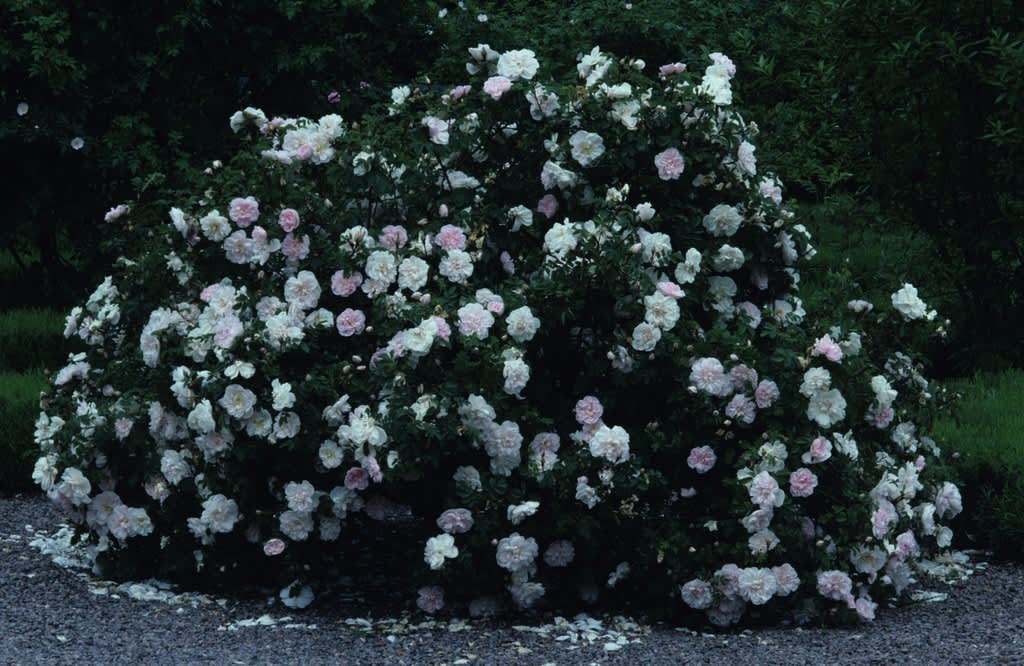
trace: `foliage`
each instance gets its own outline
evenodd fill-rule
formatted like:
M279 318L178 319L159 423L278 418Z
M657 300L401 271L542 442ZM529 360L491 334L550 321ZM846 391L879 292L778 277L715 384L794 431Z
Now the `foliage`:
M960 397L953 416L940 419L935 424L936 436L947 443L947 451L954 453L953 461L965 484L964 504L966 514L960 521L961 533L971 540L976 547L991 548L1001 557L1018 559L1022 556L1021 545L1024 540L1024 416L1018 407L1024 398L1024 371L1015 370L997 374L980 374L969 380L958 381L949 387Z
M352 123L339 117L273 119L250 107L229 120L243 140L239 154L204 175L200 187L169 210L143 205L115 209L119 257L111 274L70 317L67 331L91 346L57 373L36 427L42 453L33 476L93 537L101 566L120 573L149 566L176 580L225 579L237 570L304 582L322 573L315 564L333 542L355 538L364 522L411 510L420 520L419 606L429 613L469 601L478 611L510 598L519 607L609 596L662 606L666 589L681 590L675 609L731 625L746 613L872 618L876 599L903 591L918 554L948 545L952 534L941 522L959 512L959 492L931 471L939 450L925 432L935 409L919 366L896 345L936 330L935 314L908 284L875 305L857 300L828 318L827 328L808 325L798 292L800 259L814 255L809 233L782 204L782 188L754 157L758 130L732 106L734 63L718 52L694 72L586 50L577 64L537 62L530 50L498 52L480 44L451 88L419 79ZM281 598L293 606L308 603L312 592L288 584Z
M220 157L230 145L221 131L223 120L236 109L249 104L270 104L286 113L321 105L331 90L341 93L337 107L347 114L364 108L374 89L363 91L362 82L373 87L410 76L434 49L424 30L426 5L365 0L262 0L230 4L211 0L145 2L126 12L119 6L50 0L13 0L0 6L0 75L5 81L0 100L5 112L0 123L0 147L16 167L8 176L11 191L18 193L0 232L0 248L33 277L21 286L22 305L69 303L81 296L74 284L91 281L113 258L98 246L93 230L111 204L138 195L152 201L167 184L177 189L193 184L194 165ZM401 45L415 41L421 46L399 58ZM85 140L79 151L70 145L75 136ZM24 102L26 115L13 113Z
M38 414L40 393L47 388L48 380L45 372L37 370L21 373L0 372L0 459L4 463L0 468L0 491L12 491L25 490L32 487L31 478L32 464L37 456L33 441L33 422Z
M5 370L24 371L33 368L46 368L55 369L64 362L70 349L61 334L64 318L58 311L35 309L16 309L0 313L0 368Z

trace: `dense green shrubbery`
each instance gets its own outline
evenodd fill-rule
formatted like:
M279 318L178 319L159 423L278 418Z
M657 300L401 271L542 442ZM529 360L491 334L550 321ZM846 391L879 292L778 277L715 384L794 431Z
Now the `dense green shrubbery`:
M56 310L28 309L18 309L0 313L0 370L23 371L33 368L44 368L55 369L64 363L68 353L74 345L69 345L61 334L64 326L65 316Z
M956 454L956 466L963 480L965 514L960 520L963 524L960 534L968 537L979 546L993 549L1001 557L1024 558L1021 546L1024 542L1024 416L1019 407L1024 398L1024 371L1013 371L1000 374L982 374L968 381L959 382L952 387L963 396L953 418L941 419L935 423L936 436L947 443L947 451Z
M37 454L33 441L33 424L38 413L40 392L48 386L46 372L35 370L23 373L12 373L0 372L0 462L0 491L29 489L32 485L31 478L32 464Z

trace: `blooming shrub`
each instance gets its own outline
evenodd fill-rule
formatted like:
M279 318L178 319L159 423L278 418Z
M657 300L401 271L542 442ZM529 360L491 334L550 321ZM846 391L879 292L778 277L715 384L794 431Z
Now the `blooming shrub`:
M426 613L468 601L471 613L491 612L506 600L521 608L576 599L643 599L727 625L760 608L804 618L829 612L870 619L878 602L907 587L916 557L951 543L944 521L961 510L958 490L930 473L940 449L926 435L931 395L913 360L891 346L899 332L924 332L934 317L911 286L903 286L890 305L851 301L848 318L823 331L807 330L798 292L800 262L814 254L808 233L783 206L779 178L759 171L754 146L758 128L731 108L734 63L716 52L702 73L673 62L658 69L592 49L565 78L523 50L500 52L482 44L470 50L469 80L437 94L427 86L396 87L387 109L351 124L339 117L271 119L255 108L235 113L230 126L251 141L228 165L210 169L207 190L173 208L160 224L132 223L134 210L117 220L128 243L144 238L146 251L127 253L85 306L70 313L66 333L91 345L58 373L35 432L43 452L33 478L94 537L101 566L148 566L178 579L256 566L279 575L285 604L309 604L319 556L358 536L368 523L409 511L426 520L408 594Z

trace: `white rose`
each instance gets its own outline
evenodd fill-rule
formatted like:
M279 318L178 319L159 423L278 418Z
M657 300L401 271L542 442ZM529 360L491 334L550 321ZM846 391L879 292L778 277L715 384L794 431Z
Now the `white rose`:
M528 342L533 339L540 326L540 320L532 314L531 309L525 305L510 312L506 319L506 326L508 334L515 340L520 343Z
M398 270L398 284L401 289L406 289L413 292L422 289L427 283L429 268L428 264L422 259L418 257L408 257L400 263Z
M545 234L544 245L551 254L562 258L577 246L577 239L573 231L572 225L567 222L565 223L555 223L549 231Z
M906 283L901 289L893 294L891 298L893 306L908 320L915 320L925 317L927 313L927 306L918 296L918 291L912 284Z
M653 351L661 337L661 329L647 322L644 322L637 325L634 329L632 336L631 343L632 347L638 351L645 352Z
M744 220L736 207L731 206L724 204L718 204L703 218L703 225L708 232L717 237L724 236L731 236L736 233Z
M604 154L605 149L602 137L595 133L580 130L573 134L569 140L572 157L584 167L588 167L592 164Z
M449 534L442 534L428 539L424 553L424 561L429 565L432 570L437 570L442 568L446 559L452 559L457 557L459 553L458 549L455 545L455 541L453 536Z
M603 458L614 464L618 464L629 460L630 455L629 448L629 436L626 430L620 426L609 427L603 424L592 436L589 445L589 450L594 457Z
M523 49L508 51L499 56L497 62L497 74L513 81L520 79L532 79L538 71L539 63L532 50Z

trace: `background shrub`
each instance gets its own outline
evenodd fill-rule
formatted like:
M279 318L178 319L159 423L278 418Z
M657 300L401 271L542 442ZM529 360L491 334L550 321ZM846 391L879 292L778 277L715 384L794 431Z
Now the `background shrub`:
M1024 415L1019 408L1024 396L1024 371L1015 370L999 374L980 374L970 380L958 381L950 387L963 397L957 404L954 416L938 420L935 425L936 438L946 443L946 452L959 455L954 461L961 476L965 511L960 520L964 534L977 546L992 549L1001 557L1022 558L1021 545L1024 541Z
M48 387L47 373L39 369L22 373L0 372L0 462L0 491L26 490L32 487L31 476L32 465L37 455L33 441L33 425L39 412L39 393Z
M29 309L13 309L0 314L0 369L11 371L24 371L34 368L43 368L56 369L66 361L67 354L74 345L68 343L62 335L65 315L57 310Z

